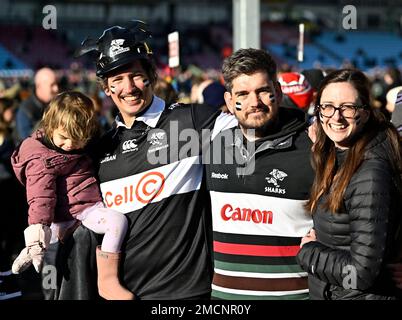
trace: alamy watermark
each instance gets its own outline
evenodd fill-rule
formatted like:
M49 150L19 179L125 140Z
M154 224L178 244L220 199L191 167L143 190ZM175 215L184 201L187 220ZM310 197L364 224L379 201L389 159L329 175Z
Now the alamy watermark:
M355 29L353 30L357 29L357 10L355 6L351 5L347 5L343 7L342 13L345 14L346 14L343 18L342 23L342 27L346 30Z
M57 11L56 6L52 5L45 5L42 10L42 13L45 15L42 21L42 27L47 30L52 29L54 30L57 29ZM347 5L343 7L342 12L345 15L342 20L342 27L346 30L357 29L357 8L353 5Z
M53 289L51 290L56 290L57 288L57 268L53 265L47 265L43 267L42 272L42 288L48 290Z
M347 265L343 267L342 272L343 278L342 285L344 289L352 289L356 290L357 288L357 271L355 266L351 265Z
M54 30L57 29L57 10L55 6L53 5L47 5L43 7L42 12L45 15L42 21L42 27L47 30L52 29Z
M179 130L179 121L171 121L168 132L160 128L148 130L147 139L150 145L147 151L147 161L151 164L167 164L191 157L199 156L198 164L220 164L237 165L237 173L240 175L248 175L253 173L255 168L254 154L255 152L255 143L247 139L243 139L243 135L241 129L227 130L223 131L216 138L212 139L213 134L213 130L203 129L200 132L194 129L188 128ZM138 150L135 138L123 142L122 147L122 153ZM248 136L252 141L256 131L252 129L248 131Z

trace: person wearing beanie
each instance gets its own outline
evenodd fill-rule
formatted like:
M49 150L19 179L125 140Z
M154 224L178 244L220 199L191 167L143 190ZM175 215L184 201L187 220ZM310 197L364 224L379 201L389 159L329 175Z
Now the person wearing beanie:
M307 80L315 91L317 91L321 83L325 76L323 71L319 69L307 69L300 72L302 73L300 74L304 75Z
M204 103L217 108L217 109L220 108L225 105L224 94L226 91L225 87L223 85L216 81L215 81L211 83L202 91L203 101Z
M304 75L296 72L289 72L279 75L278 80L281 86L282 91L284 95L282 106L286 107L299 108L306 112L307 112L311 102L313 101L313 96L314 90Z

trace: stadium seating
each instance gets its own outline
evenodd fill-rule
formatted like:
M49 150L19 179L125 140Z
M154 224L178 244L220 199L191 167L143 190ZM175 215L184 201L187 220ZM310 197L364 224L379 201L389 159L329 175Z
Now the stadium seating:
M6 49L0 44L0 69L27 69L27 66L21 61Z
M40 27L18 26L10 25L12 26L2 26L2 30L7 30L7 32L0 32L0 43L9 51L25 63L29 67L34 69L45 65L57 68L63 68L68 67L72 60L72 56L69 50L68 45L62 38L62 35L55 30L46 30Z
M372 68L375 66L383 67L392 63L396 65L402 64L402 38L394 34L385 32L374 32L352 31L340 33L332 32L324 32L316 40L318 43L341 56L344 59L354 62L356 66L364 70Z

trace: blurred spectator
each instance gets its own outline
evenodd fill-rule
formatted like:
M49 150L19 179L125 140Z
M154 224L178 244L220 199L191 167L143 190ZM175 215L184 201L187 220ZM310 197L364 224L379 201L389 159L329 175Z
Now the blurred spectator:
M10 166L11 164L9 159L14 148L13 142L11 138L11 131L9 127L9 123L11 123L13 115L10 104L5 102L4 100L0 100L0 152L1 150L0 157L0 181L2 181L9 178L13 175L12 170Z
M320 85L320 84L324 77L324 74L322 70L318 69L306 69L301 72L301 74L303 74L314 90L317 91Z
M391 114L393 113L395 108L396 104L397 95L399 91L402 91L402 86L397 86L399 87L395 87L388 91L386 95L386 105L385 107L387 111Z
M158 79L158 81L155 86L154 91L155 95L163 99L166 103L166 105L170 105L178 101L178 95L176 91L170 83L163 79Z
M278 74L292 72L292 66L287 63L283 63L279 65L279 67Z
M0 300L10 299L20 297L22 294L17 284L16 278L11 272L11 264L14 253L22 248L22 241L21 236L24 225L21 221L24 211L20 211L19 203L23 194L15 179L11 165L10 158L15 146L12 139L9 125L12 121L13 113L11 103L7 103L2 99L0 102L0 197L2 217L2 221L0 224Z
M315 107L315 103L317 92L321 83L325 76L324 72L320 69L315 68L317 69L307 69L302 71L301 74L303 74L314 90L313 92L313 96L309 107L306 113L310 116L309 117L313 116Z
M1 82L0 83L0 98L14 99L17 98L18 95L21 88L21 86L19 82L14 83L13 85L8 88L4 87L6 86Z
M54 71L48 68L43 68L38 70L34 78L34 84L35 88L33 93L27 100L23 101L18 110L16 116L16 126L19 139L22 140L29 136L34 130L42 117L43 112L46 106L53 97L57 94L59 89L58 87L56 75Z
M377 108L381 108L384 103L383 98L385 96L384 89L385 91L383 80L382 82L382 77L378 71L377 72L374 76L371 82L371 93Z
M401 72L395 67L391 67L387 69L384 75L384 81L386 85L389 89L402 85L402 79Z
M193 85L191 91L191 103L205 104L216 107L217 109L222 108L225 113L227 110L224 98L224 94L226 89L219 81L215 81L211 79L203 80L199 78L195 78L193 81Z
M376 98L381 102L383 108L385 108L386 104L387 104L386 95L391 89L402 85L402 77L400 72L397 68L392 67L388 68L387 68L384 74L381 82L382 88L382 94Z
M213 82L213 80L209 79L205 80L203 77L199 76L194 76L192 79L192 84L190 96L191 103L203 103L202 91L203 91L206 86Z
M226 90L226 88L220 83L216 81L214 81L206 86L203 90L202 93L203 101L204 103L217 108L218 109L226 106L226 104L224 98L224 94Z
M224 59L229 56L233 53L233 50L232 45L227 44L223 46L221 50L221 55L222 59Z
M311 102L313 101L313 95L314 91L312 87L304 75L296 72L291 72L287 73L283 73L279 75L278 80L281 86L282 92L284 93L282 106L301 109L306 112L307 112Z
M393 124L397 129L400 135L402 136L402 86L401 86L391 90L387 95L387 99L388 101L388 97L391 104L393 100L392 114L391 117L391 121Z
M97 114L99 125L99 130L98 135L101 136L111 129L114 118L110 113L110 109L104 108L102 97L100 93L101 92L99 87L97 87L93 92L89 92L87 93L88 95L91 99L94 105L96 114Z
M15 125L15 117L16 103L17 105L15 98L14 100L6 98L2 98L0 101L1 108L0 106L0 124L2 135L8 139L12 140L13 144L15 145L17 141L17 137Z

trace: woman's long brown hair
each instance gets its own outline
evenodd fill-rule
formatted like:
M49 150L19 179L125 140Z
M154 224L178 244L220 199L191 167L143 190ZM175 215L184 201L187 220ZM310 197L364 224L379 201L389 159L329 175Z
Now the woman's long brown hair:
M352 145L349 149L345 160L340 168L336 168L336 151L334 142L329 139L325 133L319 120L318 108L316 108L317 124L317 136L312 151L312 164L315 171L315 177L311 191L310 198L306 204L306 209L312 213L317 209L318 201L322 195L327 195L326 201L323 205L323 208L334 213L339 212L342 207L344 193L353 175L357 170L364 159L366 146L380 131L385 131L391 148L390 163L395 174L399 187L402 169L402 152L399 135L394 127L379 110L374 109L371 105L370 100L370 86L369 81L365 75L360 71L352 69L341 69L331 73L324 78L318 91L316 99L316 106L320 103L322 92L330 83L348 82L357 90L361 105L364 105L370 114L367 122L362 130L355 139Z

